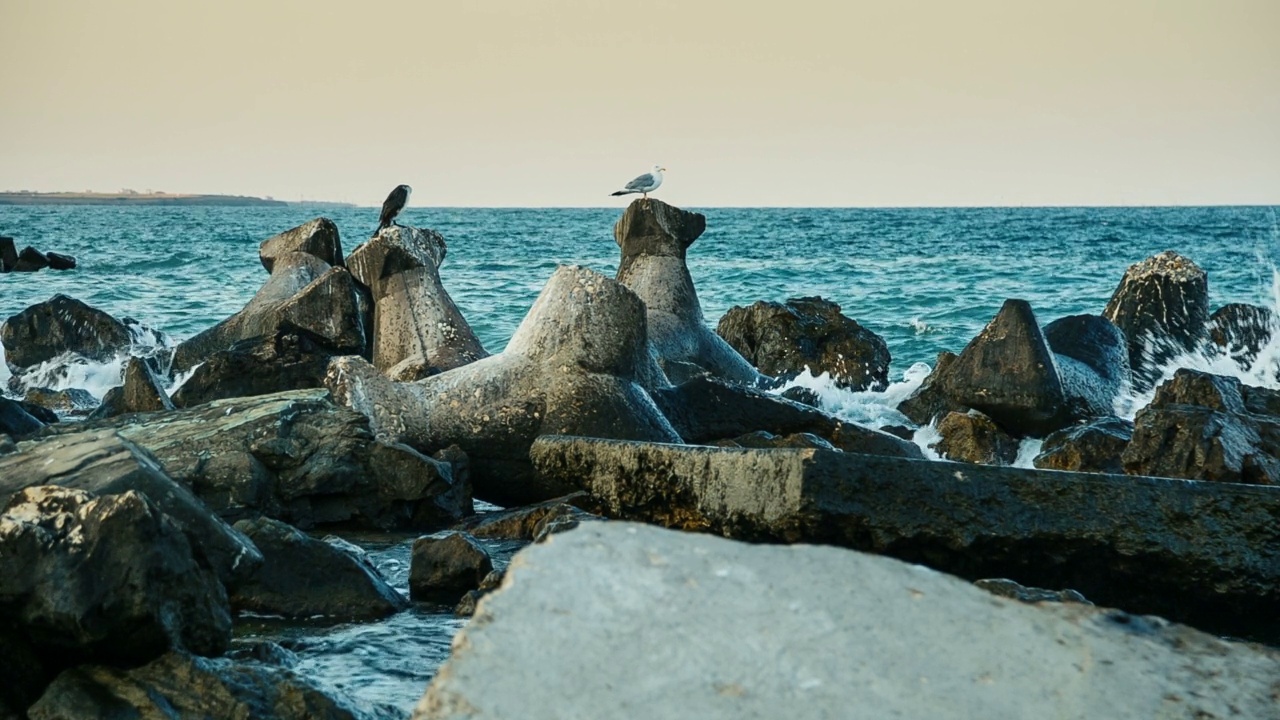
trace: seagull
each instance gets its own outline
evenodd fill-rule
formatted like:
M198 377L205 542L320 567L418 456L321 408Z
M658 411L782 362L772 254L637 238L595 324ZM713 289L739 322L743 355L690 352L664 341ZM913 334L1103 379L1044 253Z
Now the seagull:
M394 219L406 205L412 189L409 185L401 184L391 191L383 204L380 217L380 224L372 236L377 236L382 230L394 224Z
M663 173L666 169L658 165L654 165L651 172L640 175L631 181L621 190L612 193L611 196L618 196L637 193L641 193L647 200L647 193L655 190L662 184L663 178Z

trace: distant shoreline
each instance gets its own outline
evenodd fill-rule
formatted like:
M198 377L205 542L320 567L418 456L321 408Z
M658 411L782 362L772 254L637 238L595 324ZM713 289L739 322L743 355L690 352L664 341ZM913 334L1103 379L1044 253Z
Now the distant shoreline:
M44 204L67 205L154 205L177 206L285 206L290 204L279 200L243 196L151 193L70 193L0 192L0 205L39 205Z

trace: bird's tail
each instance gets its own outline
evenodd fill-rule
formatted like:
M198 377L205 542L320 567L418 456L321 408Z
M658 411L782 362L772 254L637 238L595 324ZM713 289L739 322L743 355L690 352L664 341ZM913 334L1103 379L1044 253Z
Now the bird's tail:
M611 196L620 196L628 194L632 194L634 191L621 190L611 193Z
M379 225L372 234L371 237L376 237L384 228L388 227L388 223L380 223Z

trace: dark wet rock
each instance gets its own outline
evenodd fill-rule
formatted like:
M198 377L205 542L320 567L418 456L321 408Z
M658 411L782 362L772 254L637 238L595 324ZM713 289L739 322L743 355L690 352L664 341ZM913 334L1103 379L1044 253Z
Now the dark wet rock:
M444 238L434 231L405 226L392 226L383 230L352 252L348 265L356 279L370 289L374 303L372 339L372 362L377 369L396 381L413 381L473 362L488 355L444 287L438 270L446 251Z
M683 439L691 443L704 443L734 438L762 429L777 436L811 432L844 451L910 457L923 457L918 447L882 432L839 420L817 409L750 388L731 385L719 380L707 377L693 380L674 387L654 391L651 397Z
M1040 453L1032 460L1035 467L1042 469L1118 474L1124 474L1122 455L1132 436L1134 428L1133 422L1116 417L1107 417L1094 420L1086 424L1071 426L1051 434L1044 439Z
M108 430L149 450L167 474L189 487L216 513L230 521L266 515L303 528L332 524L381 529L434 529L456 522L469 508L464 476L455 474L452 461L434 459L403 445L389 445L375 439L365 416L332 403L327 390L311 389L245 398L226 399L171 413L129 416L83 424L80 428Z
M173 647L203 654L220 654L229 646L231 625L225 592L215 573L200 564L186 534L146 496L136 491L97 497L83 491L54 486L32 486L13 494L0 517L0 556L5 557L5 572L0 579L0 610L9 626L29 642L46 667L61 668L84 662L136 663L151 660Z
M163 388L159 379L145 360L135 357L129 360L125 368L123 384L108 391L98 408L90 415L90 419L108 418L129 413L142 413L174 410L175 406Z
M1121 458L1126 472L1154 476L1269 485L1280 484L1280 417L1258 415L1248 412L1239 380L1181 368L1171 379L1160 386L1150 404L1137 413L1132 437Z
M821 408L821 400L818 394L814 391L808 388L796 386L783 391L780 396L788 400L817 408Z
M1017 456L1019 444L985 415L975 412L966 413L950 412L939 422L937 428L941 438L932 448L946 459L962 462L989 465L1012 465Z
M28 406L33 405L46 409L54 414L55 420L59 413L66 415L84 415L98 406L99 402L94 396L87 391L79 388L71 388L60 390L53 390L49 388L28 388L24 397L24 404Z
M320 217L267 239L260 244L259 252L260 260L268 273L273 273L276 260L291 253L299 252L311 255L331 266L342 266L344 262L337 225L327 218Z
M1179 354L1194 350L1204 337L1209 318L1207 274L1192 261L1172 251L1165 251L1129 267L1102 314L1121 330L1126 338L1135 387L1139 390L1149 389L1159 379L1162 367Z
M787 435L775 435L766 431L756 431L729 440L732 446L748 448L809 448L829 450L837 450L834 446L826 440L810 433L795 433Z
M474 615L478 603L481 598L495 590L501 585L504 575L502 571L495 570L486 575L477 589L467 591L455 607L454 611L455 615L467 617Z
M0 456L0 504L8 503L15 494L27 487L53 485L84 491L103 497L134 491L144 494L184 531L200 562L210 565L224 584L231 587L248 575L261 560L260 554L248 539L222 521L184 486L165 474L155 457L142 448L108 429L99 429L68 433L21 444L17 453Z
M468 533L450 532L441 536L419 538L413 543L409 583L411 596L414 600L440 602L451 604L456 603L467 591L477 589L486 576L493 570L493 563L487 551Z
M1241 303L1233 303L1221 307L1210 316L1207 331L1211 342L1243 368L1251 367L1263 348L1270 343L1280 322L1270 308Z
M400 715L390 708L363 709L348 699L330 695L288 668L199 657L176 652L168 653L146 665L128 670L100 665L86 665L63 672L30 711L30 720L100 720L190 718L230 718L284 720L389 720Z
M572 516L579 513L586 515L592 514L581 509L581 505L593 505L586 493L579 492L567 496L531 505L477 515L462 522L455 528L478 538L533 541L539 528L549 518L555 516Z
M131 335L125 324L106 313L68 296L57 294L47 301L33 305L7 319L0 328L0 339L4 347L6 362L16 368L29 368L68 352L74 353L94 361L106 361L131 346Z
M49 425L60 422L60 418L54 410L35 403L24 400L20 400L18 403L24 411L46 425Z
M5 680L0 685L0 717L4 720L25 720L25 710L38 699L45 688L53 678L54 671L47 669L30 642L12 629L0 629L0 676Z
M941 387L951 402L981 411L1012 435L1044 435L1081 419L1110 414L1120 383L1102 378L1090 365L1066 356L1054 356L1029 304L1022 300L1007 300L997 315L945 370ZM1088 357L1094 353L1081 353Z
M1000 579L981 579L974 582L975 586L995 595L1033 604L1043 602L1069 602L1092 605L1083 595L1072 589L1058 590L1050 590L1039 588L1028 588L1008 579Z
M75 269L77 265L77 261L74 257L54 252L47 252L46 255L49 269L54 270L66 270Z
M48 257L43 253L28 245L19 253L18 258L12 269L13 272L35 272L47 268L49 265Z
M508 506L540 501L574 492L578 487L537 485L530 470L527 451L534 438L547 433L680 442L680 438L643 389L640 378L652 364L646 341L644 304L629 289L592 271L576 267L561 267L555 272L503 353L412 383L395 383L382 376L372 365L358 358L337 358L331 363L327 383L337 400L368 415L376 433L426 452L456 443L469 457L474 491L479 498Z
M271 275L245 307L233 316L181 343L175 351L172 370L176 373L185 372L220 351L226 350L239 341L262 336L272 337L281 331L303 331L321 339L325 345L343 353L364 354L368 351L368 338L366 334L368 303L363 291L345 268L332 265L324 259L308 252L294 251L270 257Z
M899 438L910 441L913 440L916 431L912 428L904 425L885 425L878 429L881 431Z
M13 238L5 236L0 236L0 272L11 272L17 264L18 260L18 254L15 243Z
M299 659L296 653L275 642L268 640L238 638L233 641L233 647L224 656L229 659L242 662L247 661L285 668L291 668L297 665Z
M773 302L757 302L747 307L734 306L719 320L716 333L764 374L783 379L792 379L808 368L813 375L828 373L838 386L855 390L882 389L888 386L888 371L891 359L889 348L882 338L841 313L840 305L820 297L789 298L784 304Z
M358 558L329 543L314 539L287 524L266 518L239 521L235 527L249 537L262 552L264 563L249 581L240 585L231 595L231 604L234 610L304 619L321 617L334 621L365 621L385 617L406 608L409 603L397 592L362 558Z
M16 452L17 448L16 444L12 437L4 433L0 433L0 455Z
M1280 565L1273 560L1280 543L1280 488L1223 483L1190 483L1178 480L932 462L811 450L748 450L572 438L540 438L530 451L537 472L556 478L572 478L603 503L606 516L711 532L750 541L832 544L885 554L970 579L1006 577L1030 587L1074 588L1096 603L1139 613L1151 613L1234 636L1280 639L1280 621L1271 610L1280 602Z
M192 407L219 399L256 396L291 390L322 387L330 358L344 354L342 350L326 344L324 339L302 330L280 328L270 335L236 341L230 348L213 353L173 394L173 404L178 407Z
M508 572L502 588L483 600L482 618L467 624L455 640L455 652L435 676L415 710L413 720L547 720L556 718L691 717L707 720L750 718L1106 718L1110 719L1268 717L1275 715L1280 652L1228 641L1167 621L1072 603L1027 604L998 597L955 578L890 559L828 547L755 545L631 524L601 523L524 550Z
M687 248L706 230L705 216L676 208L655 199L640 199L632 202L614 227L614 236L622 255L616 279L639 297L647 308L648 337L656 351L660 364L692 364L715 376L737 384L756 385L763 381L748 361L706 326L701 308L686 261ZM672 375L690 376L685 369Z
M1103 316L1083 314L1063 317L1050 323L1042 329L1048 347L1061 359L1068 358L1084 364L1112 387L1111 394L1118 394L1122 385L1129 381L1130 370L1126 339L1123 333L1110 321Z
M46 424L32 415L19 402L0 396L0 432L18 438L30 435L40 431Z
M943 416L950 412L966 412L970 409L953 401L945 393L943 379L958 357L955 353L944 351L937 356L933 369L916 390L898 405L897 410L917 425L928 425L936 418Z

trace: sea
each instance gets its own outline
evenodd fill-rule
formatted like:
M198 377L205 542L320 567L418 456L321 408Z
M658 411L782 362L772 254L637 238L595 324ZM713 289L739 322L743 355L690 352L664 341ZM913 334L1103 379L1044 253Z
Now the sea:
M707 322L712 327L731 306L817 295L838 303L846 315L885 338L892 355L892 385L884 392L845 392L821 374L806 373L792 383L814 388L828 408L851 420L878 426L903 420L892 407L918 385L941 350L960 351L1010 297L1028 300L1042 325L1068 314L1101 313L1128 266L1163 250L1174 250L1190 258L1208 273L1211 308L1238 301L1280 309L1280 214L1275 206L1240 207L1111 207L850 209L820 208L689 208L707 216L707 232L689 248L688 262ZM369 236L377 224L378 208L256 207L0 206L0 232L23 246L73 255L79 263L74 271L0 275L0 320L60 292L159 332L144 342L174 344L242 309L268 276L256 254L261 240L323 214L338 225L347 252ZM442 232L449 246L440 274L448 291L489 352L500 352L557 265L576 264L613 276L620 256L611 231L625 205L612 208L553 209L407 208L398 221ZM419 607L382 622L340 626L292 625L267 618L242 621L239 641L273 640L295 654L299 672L360 702L406 715L447 653L451 638L464 623L446 608ZM98 397L119 381L123 359L98 364L64 358L19 379L29 384L83 388ZM1280 348L1267 348L1250 367L1195 352L1171 362L1236 376L1252 384L1276 387ZM407 593L408 546L405 538L347 538L359 544L400 590ZM1117 402L1117 413L1131 416L1148 398L1128 395ZM1018 462L1028 464L1038 447L1028 440ZM10 371L0 362L0 388L10 383ZM916 435L927 449L928 428Z

